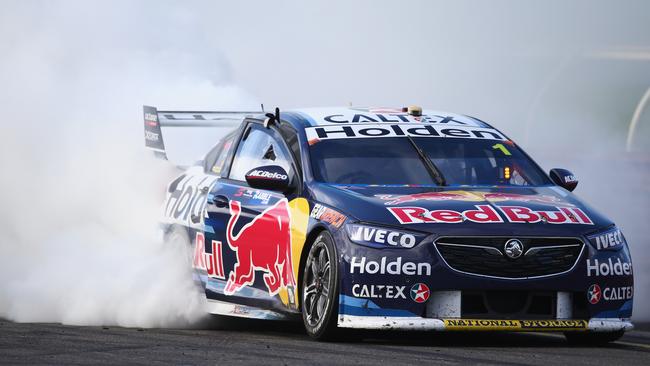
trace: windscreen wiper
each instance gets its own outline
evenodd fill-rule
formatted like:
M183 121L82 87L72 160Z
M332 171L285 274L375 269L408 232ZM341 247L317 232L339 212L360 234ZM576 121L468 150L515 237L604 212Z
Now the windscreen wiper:
M420 148L410 136L406 136L409 141L412 145L420 158L425 165L428 171L431 176L439 186L446 186L446 181L440 170L437 167L424 153Z

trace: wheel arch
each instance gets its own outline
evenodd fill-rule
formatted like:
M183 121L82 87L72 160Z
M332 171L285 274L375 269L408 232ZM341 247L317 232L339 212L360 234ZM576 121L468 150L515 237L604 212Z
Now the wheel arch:
M298 273L298 277L297 281L298 289L297 303L298 309L301 309L302 303L302 291L304 271L305 265L308 255L308 254L316 239L322 232L329 232L327 228L323 225L315 225L307 235L305 240L305 244L302 249L300 256L300 260Z

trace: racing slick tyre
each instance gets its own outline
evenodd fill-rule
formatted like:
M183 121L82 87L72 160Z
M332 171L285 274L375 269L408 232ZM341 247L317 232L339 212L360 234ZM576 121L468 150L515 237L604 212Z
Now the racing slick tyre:
M622 337L625 332L624 330L620 330L613 332L565 332L564 334L569 344L576 345L588 346L590 345L594 346L603 345L617 340Z
M335 248L331 235L327 232L322 232L315 240L311 247L303 269L303 275L301 300L302 316L304 325L308 335L317 340L331 340L336 330L338 307L338 262Z

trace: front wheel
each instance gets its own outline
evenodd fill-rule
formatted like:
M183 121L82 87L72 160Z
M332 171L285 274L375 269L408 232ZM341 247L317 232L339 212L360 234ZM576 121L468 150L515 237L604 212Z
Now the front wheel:
M338 263L332 237L329 233L323 232L316 239L310 250L304 266L301 302L303 321L308 335L317 340L324 340L331 339L336 331L338 296Z
M568 342L573 345L594 346L604 345L608 343L616 341L624 335L625 330L618 330L620 331L610 332L564 332L565 336Z

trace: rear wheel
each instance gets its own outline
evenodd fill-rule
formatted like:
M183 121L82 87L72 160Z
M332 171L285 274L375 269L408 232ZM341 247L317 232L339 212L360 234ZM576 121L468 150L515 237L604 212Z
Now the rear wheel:
M564 334L567 340L570 344L577 345L582 345L587 346L591 345L595 346L602 345L615 341L621 338L624 334L626 330L618 330L620 331L610 332L565 332Z
M331 339L336 331L338 299L338 263L335 248L330 234L324 231L316 239L310 250L304 266L301 300L302 316L306 331L310 337L319 340Z

